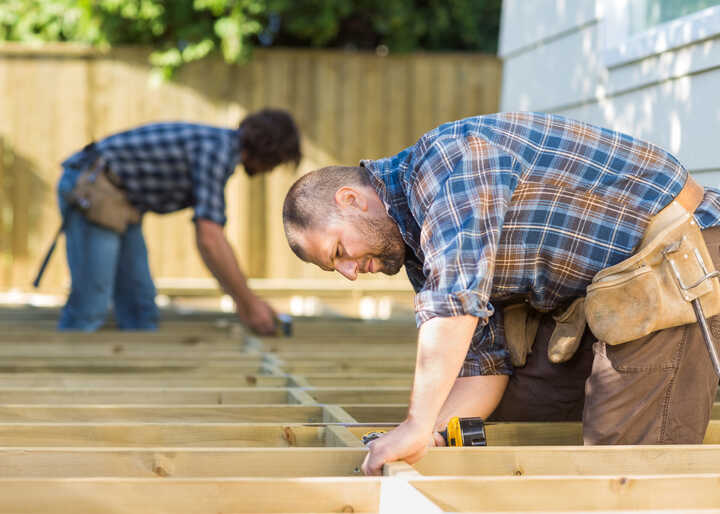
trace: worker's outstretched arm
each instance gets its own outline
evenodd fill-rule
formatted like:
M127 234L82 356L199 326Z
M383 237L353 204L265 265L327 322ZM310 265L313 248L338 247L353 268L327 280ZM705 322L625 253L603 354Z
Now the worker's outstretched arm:
M246 278L239 266L234 253L224 234L223 227L219 224L206 219L198 218L196 222L196 240L198 249L205 264L217 280L224 291L233 298L237 307L237 314L244 323L257 333L266 335L275 332L275 314L270 306L251 291L247 284Z
M461 377L456 379L450 393L439 414L434 427L435 432L434 437L436 445L445 445L444 441L438 432L445 429L449 420L454 417L466 418L477 417L485 419L493 412L501 400L509 380L509 375L489 375L485 376Z
M407 419L396 428L373 442L362 466L364 474L380 474L384 463L401 459L413 463L422 457L432 439L432 434L439 414L449 395L468 350L471 339L479 319L468 315L447 318L435 317L422 324L420 329L414 382Z

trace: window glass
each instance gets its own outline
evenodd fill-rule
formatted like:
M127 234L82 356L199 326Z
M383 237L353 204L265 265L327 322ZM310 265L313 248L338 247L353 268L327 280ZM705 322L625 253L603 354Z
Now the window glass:
M632 34L644 31L654 26L691 14L709 7L720 5L720 0L632 0L629 2L630 14L630 31Z

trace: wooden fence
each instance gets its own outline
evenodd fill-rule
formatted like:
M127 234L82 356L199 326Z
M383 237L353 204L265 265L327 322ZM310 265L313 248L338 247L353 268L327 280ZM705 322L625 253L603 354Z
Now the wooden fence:
M26 290L59 222L55 192L62 159L91 140L149 121L181 119L234 127L245 114L267 105L291 110L302 130L304 158L298 170L280 169L269 176L250 179L238 171L230 181L226 192L228 211L227 234L243 266L253 278L328 278L328 274L300 262L287 248L281 225L281 205L285 192L296 176L320 166L335 163L353 164L360 159L388 156L413 143L421 134L442 122L497 110L501 67L496 57L471 54L418 54L380 57L373 54L341 51L258 50L249 65L231 66L212 60L189 65L170 83L155 82L147 62L148 50L135 48L117 49L107 53L72 45L29 46L8 44L0 46L0 291L12 288ZM196 278L209 276L196 253L190 210L163 216L148 215L144 228L155 278ZM44 278L43 292L62 292L68 284L62 243Z

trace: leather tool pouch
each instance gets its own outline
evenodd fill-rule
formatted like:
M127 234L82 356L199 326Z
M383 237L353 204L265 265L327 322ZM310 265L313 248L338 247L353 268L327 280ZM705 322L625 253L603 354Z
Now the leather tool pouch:
M614 345L637 339L659 330L696 322L696 318L690 301L699 298L707 318L720 313L720 284L717 278L707 277L715 270L701 232L692 215L685 213L641 245L640 251L628 259L597 273L588 287L585 303L585 312L588 324L598 340Z
M503 316L506 342L513 366L520 367L526 365L527 355L531 353L542 315L527 303L523 302L518 304L512 304L503 308ZM555 327L548 342L548 359L554 363L565 362L573 356L581 341L586 325L584 309L584 296L572 302L567 308L552 315L555 322Z
M559 363L568 361L575 353L582 339L586 326L586 322L584 308L585 297L579 297L574 300L567 309L553 315L556 324L552 334L548 343L548 359L554 363Z
M530 307L527 303L523 303L508 305L503 308L503 319L506 342L513 366L520 367L526 364L527 355L531 352L538 328L541 314Z
M121 233L125 232L129 224L139 222L141 218L140 212L129 203L123 190L111 179L105 161L100 157L95 160L93 164L80 174L73 190L68 194L67 199L72 205L80 210L88 220L102 227Z

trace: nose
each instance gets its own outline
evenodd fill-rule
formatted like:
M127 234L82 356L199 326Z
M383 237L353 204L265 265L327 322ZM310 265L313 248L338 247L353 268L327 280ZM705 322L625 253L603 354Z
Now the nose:
M342 275L349 280L353 281L357 279L358 271L358 265L355 261L344 259L336 259L335 266L336 271Z

